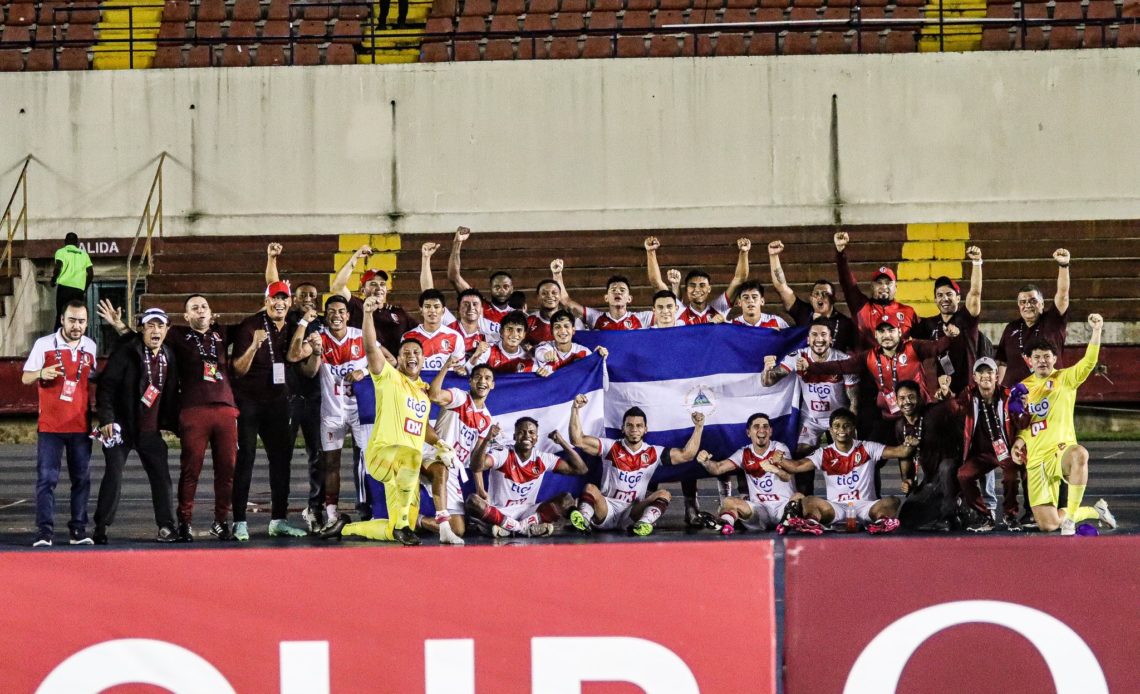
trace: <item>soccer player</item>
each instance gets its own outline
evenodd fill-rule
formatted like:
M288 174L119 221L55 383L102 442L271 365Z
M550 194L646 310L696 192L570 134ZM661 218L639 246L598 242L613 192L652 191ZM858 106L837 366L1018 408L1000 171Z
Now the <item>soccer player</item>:
M736 303L742 311L741 315L732 320L732 324L777 329L784 329L789 326L783 318L762 311L765 303L763 286L760 282L753 280L743 282L739 286Z
M734 534L737 521L747 530L771 530L781 520L786 504L797 494L792 475L775 465L773 461L776 457L792 458L785 444L771 440L772 430L769 417L762 413L754 413L748 419L745 427L751 444L741 448L725 460L713 461L710 452L700 450L696 459L710 474L717 476L739 469L746 474L748 493L746 498L726 497L717 513L721 521L720 533L726 535Z
M802 512L805 523L795 524L804 532L821 535L826 525L852 518L872 534L891 532L898 528L899 522L897 518L900 502L897 497L880 498L873 485L874 469L881 459L906 457L913 453L915 441L911 438L904 445L887 447L875 442L858 440L855 436L856 419L854 413L846 409L837 409L830 416L830 433L833 443L817 450L805 459L773 459L774 464L788 472L799 473L813 467L824 471L826 480L826 499L810 496L802 500Z
M522 417L515 421L514 445L483 454L484 446L480 446L471 466L472 473L482 476L482 470L489 470L489 488L485 497L478 493L469 496L466 503L469 511L492 537L504 537L516 534L537 537L552 535L555 529L553 524L573 507L573 497L567 492L541 503L536 503L544 475L551 471L567 475L586 475L589 469L580 456L558 431L551 432L548 437L562 448L565 458L536 450L539 434L537 421L529 417ZM492 436L498 432L494 426Z
M839 408L847 408L855 412L858 401L858 376L852 374L840 375L805 375L801 375L800 394L800 431L797 443L796 457L804 457L820 445L823 434L829 430L829 420L831 412ZM775 355L766 356L761 377L764 386L771 387L784 377L797 372L797 361L801 357L810 362L829 362L847 359L848 355L834 348L831 333L832 322L823 316L812 321L807 338L807 346L789 354L778 365ZM810 494L814 491L815 468L796 476L796 487L801 493Z
M534 358L536 367L535 372L542 376L548 376L560 368L589 355L589 349L572 341L575 333L573 316L567 310L560 310L553 315L551 320L553 340L539 344L536 348ZM599 346L594 351L604 358L608 356L606 348Z
M366 469L371 476L384 485L388 518L351 523L348 514L340 514L336 522L320 533L322 538L356 536L376 540L397 541L405 545L420 545L420 540L413 530L418 514L420 469L424 442L435 443L444 454L451 448L438 439L428 422L430 404L425 385L418 377L424 361L422 346L414 339L408 338L401 343L394 368L389 362L390 357L377 341L371 316L379 307L379 299L371 296L364 304L365 318L363 336L369 372L375 388L375 420L365 455Z
M435 288L421 292L418 302L421 308L423 323L404 334L403 340L414 339L422 346L423 358L422 368L432 371L442 369L452 355L458 357L462 365L465 354L464 338L456 331L443 325L444 307L445 302L443 293Z
M305 373L314 373L319 377L321 392L321 413L320 432L324 494L323 509L311 507L303 515L308 523L310 532L316 532L335 523L339 515L338 508L341 478L341 455L346 435L351 435L355 447L364 449L370 437L372 425L361 423L353 384L367 377L367 360L362 329L348 327L349 309L348 302L343 296L334 294L325 303L325 325L316 333L306 336L306 324L313 319L313 312L308 312L293 333L289 347L288 360L302 363ZM361 475L356 476L358 501L362 500L364 483Z
M376 296L382 306L373 314L378 339L389 353L395 353L405 333L419 324L400 306L387 303L389 275L384 271L368 269L364 271L360 278L360 297L353 297L347 288L347 283L360 259L368 257L373 253L370 247L363 244L339 270L330 287L330 294L340 294L349 300L350 315L348 323L350 327L362 328L363 302L370 296Z
M652 306L653 318L649 328L669 328L688 324L683 319L678 317L678 306L676 297L671 290L660 290L654 294Z
M571 298L563 280L564 262L557 258L552 264L552 272L561 289L561 303L576 317L582 320L588 330L633 330L644 328L651 324L653 315L651 311L632 312L628 310L631 299L631 289L629 280L623 275L614 275L609 277L606 283L605 301L608 309L604 312L583 305Z
M734 275L725 292L712 299L711 279L708 273L700 269L693 269L685 277L686 300L681 304L678 317L683 324L692 325L714 322L721 322L726 318L740 284L747 280L749 273L749 256L751 241L746 238L739 238L736 242L738 254ZM677 296L679 291L662 280L661 272L656 253L661 244L656 237L647 237L644 242L647 259L647 269L649 282L657 291L670 290ZM679 281L680 276L678 271L672 269L669 274L671 283L675 275Z
M583 435L579 411L588 401L585 395L579 394L572 405L569 429L571 443L587 454L602 457L602 488L587 483L579 499L578 507L570 512L571 525L580 532L589 533L591 529L608 530L628 528L636 536L646 536L652 533L656 522L666 510L671 499L670 493L662 489L647 494L651 478L659 465L676 465L694 460L698 452L704 424L704 414L699 412L692 412L693 431L684 448L668 448L647 444L643 439L648 432L645 412L636 406L629 409L622 416L622 440L615 440Z
M468 371L481 364L486 364L494 373L516 373L534 371L534 360L523 344L527 333L528 316L521 311L513 311L501 320L499 333L500 341L493 344L481 342L467 362Z
M961 431L952 402L949 376L939 376L938 400L929 403L924 400L919 385L912 381L901 380L895 387L896 400L902 415L896 423L896 441L911 439L918 441L914 454L899 459L902 492L908 495L899 512L900 522L908 528L944 531L952 529L958 524L957 505L957 470L961 455L962 442ZM923 472L921 482L916 482L916 467Z
M947 352L938 354L935 360L937 374L951 376L951 390L956 395L964 391L970 384L979 344L979 317L981 312L982 286L982 253L979 247L973 246L966 249L966 257L972 264L969 290L963 303L959 283L946 276L939 277L934 284L935 293L934 297L940 315L919 319L912 329L911 337L917 339L939 339L946 325L954 324L963 335L963 339L952 341Z
M554 313L561 310L561 288L558 282L551 278L540 280L536 290L539 308L528 316L526 341L531 345L536 345L542 342L552 340L551 319ZM561 261L556 260L551 263L552 271L557 266L561 272Z
M436 508L435 519L421 518L419 527L439 534L441 544L464 544L461 538L465 533L465 526L462 485L468 480L468 468L472 466L472 452L486 445L492 424L490 411L486 408L486 398L494 387L494 373L488 365L477 365L470 370L468 379L469 391L443 387L443 382L448 370L459 363L452 357L443 369L438 370L427 391L430 400L440 408L436 423L434 427L440 439L448 444L454 452L454 464L449 471L445 462L438 460L431 446L424 448L425 475L428 479Z
M897 287L895 272L888 267L881 265L872 277L872 296L868 297L859 288L854 275L849 266L845 250L851 240L847 232L836 232L833 238L839 279L847 303L859 332L859 346L868 349L873 348L876 342L875 333L883 318L887 315L894 320L903 338L907 337L918 318L912 307L897 302L895 298Z
M510 305L510 298L514 291L513 277L509 273L498 269L490 275L490 302L485 302L482 307L484 317L493 323L497 323L506 315L515 309ZM459 227L454 236L448 264L448 276L449 280L458 293L471 289L471 285L465 281L460 272L460 257L462 244L470 237L471 231L468 227Z
M851 318L836 309L833 284L825 279L819 279L814 283L810 296L810 302L798 298L787 283L780 256L784 249L783 241L777 240L770 243L768 247L770 268L773 287L782 300L784 307L797 326L807 326L819 317L827 319L832 337L833 347L841 352L852 353L857 345L857 330Z
M1052 307L1045 309L1042 291L1035 284L1027 284L1020 289L1017 296L1017 304L1020 317L1006 325L996 349L995 359L999 365L997 375L1000 385L1011 387L1029 377L1031 370L1022 356L1025 346L1039 339L1045 339L1053 345L1058 366L1064 365L1064 349L1067 332L1070 297L1070 271L1071 255L1068 250L1062 248L1054 251L1052 256L1058 267L1057 285Z
M1017 435L1026 447L1025 460L1028 479L1028 501L1039 529L1046 532L1060 528L1062 535L1074 535L1078 521L1098 518L1111 528L1116 528L1116 522L1103 498L1092 507L1080 506L1087 485L1089 451L1077 443L1073 419L1077 389L1091 375L1097 364L1104 320L1099 314L1092 314L1087 318L1091 333L1084 357L1072 367L1056 370L1057 349L1043 337L1027 344L1023 351L1033 372L1021 383L1028 391L1024 398L1024 411L1031 416L1028 426ZM1068 482L1068 499L1066 508L1060 510L1057 505L1062 476Z
M480 342L498 341L499 319L488 319L484 314L483 306L485 302L482 294L472 287L459 292L457 299L459 317L454 316L449 309L445 308L442 323L449 328L456 331L463 337L465 352L469 355L473 353ZM421 246L421 269L420 280L421 292L435 288L430 265L430 259L439 247L439 243L427 242Z

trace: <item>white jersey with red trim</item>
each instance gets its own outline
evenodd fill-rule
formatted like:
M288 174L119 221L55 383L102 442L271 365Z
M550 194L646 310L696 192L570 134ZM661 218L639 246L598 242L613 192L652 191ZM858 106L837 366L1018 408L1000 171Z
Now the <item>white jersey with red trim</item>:
M885 446L876 442L855 440L850 450L846 453L841 452L834 443L826 447L818 449L807 458L826 475L826 492L828 501L843 503L849 501L873 501L878 499L874 486L874 471L876 463L882 458Z
M445 366L449 357L453 355L461 359L465 358L464 339L459 333L452 329L442 325L435 331L430 333L421 325L404 333L403 338L410 338L418 340L422 344L424 353L424 361L422 369L426 371L437 371Z
M491 504L497 507L527 507L536 503L543 476L557 465L558 457L550 453L542 453L533 448L529 458L522 460L513 447L495 450L489 454L491 465L488 483L488 492Z
M577 343L572 343L570 349L565 352L559 350L553 341L542 343L536 347L534 359L536 369L545 366L550 366L554 371L573 362L586 357L591 353L589 349Z
M344 382L347 375L356 371L367 371L367 359L361 328L347 327L344 337L337 341L327 326L320 329L319 334L322 341L322 359L319 371L321 394L321 418L342 421L357 409L357 405L352 386Z
M485 406L476 408L468 392L455 388L447 388L452 398L450 403L441 407L434 427L440 439L451 445L454 449L456 462L464 467L469 467L472 452L480 439L485 437L491 425L491 414ZM424 456L434 455L434 445L425 445Z
M486 364L497 373L508 373L531 372L534 368L534 361L526 350L521 347L513 352L507 352L500 342L491 346L471 365Z
M705 309L699 312L690 306L683 303L679 304L678 321L684 320L686 326L711 323L714 316L726 317L731 307L726 293L722 293L706 304Z
M542 317L537 311L528 315L527 320L527 327L526 340L531 343L536 345L543 342L552 341L553 339L552 327L550 321L546 318Z
M754 327L770 328L780 330L785 329L789 327L787 323L782 317L775 315L762 312L759 321L755 324L747 322L743 315L739 316L732 320L732 324Z
M785 356L780 365L800 379L800 388L801 398L800 413L801 419L811 420L817 426L821 425L827 429L831 412L836 409L848 407L850 403L845 387L858 385L859 379L857 375L799 375L796 371L797 358L801 355L810 362L814 361L810 347L804 347ZM831 349L827 357L821 361L825 362L838 361L849 358L847 354L839 350Z
M752 444L739 449L728 458L737 468L745 472L749 491L749 500L755 503L787 501L796 493L793 476L786 482L778 476L762 469L762 463L771 460L779 454L789 460L793 457L785 445L777 441L771 441L763 451L757 452Z
M460 334L464 340L464 348L467 353L471 353L475 349L478 342L483 341L493 343L499 341L499 324L481 316L478 321L478 328L473 332L467 332L460 321L449 309L445 309L442 324Z
M600 438L603 467L601 492L604 496L614 498L629 504L635 503L645 498L653 473L664 460L666 453L664 447L643 443L637 450L631 450L623 440Z
M590 330L636 330L649 326L653 320L653 311L629 311L620 319L613 317L608 311L603 312L586 306L585 311L585 323Z

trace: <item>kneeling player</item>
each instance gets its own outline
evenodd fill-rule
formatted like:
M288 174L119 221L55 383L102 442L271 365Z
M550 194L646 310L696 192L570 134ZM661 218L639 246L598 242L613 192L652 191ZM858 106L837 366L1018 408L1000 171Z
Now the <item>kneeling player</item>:
M772 428L767 414L757 413L749 417L746 428L751 443L737 451L726 460L714 461L708 451L700 451L696 460L713 476L741 469L746 475L748 486L748 498L726 497L718 513L722 522L721 533L727 535L734 533L737 520L748 530L771 530L779 523L787 503L797 495L792 475L775 465L774 460L792 457L785 444L771 440Z
M829 421L829 429L833 443L817 450L805 459L773 461L786 472L799 473L814 468L824 471L826 481L826 499L810 496L803 499L802 506L804 522L796 524L799 530L813 534L821 534L825 526L852 518L872 534L890 532L898 528L899 522L897 518L900 501L897 497L878 498L874 486L874 469L880 459L908 457L914 453L916 441L909 437L904 445L887 447L871 441L860 441L855 438L856 420L854 413L844 407L833 411Z
M490 468L488 498L473 493L467 500L467 508L475 524L480 525L493 537L505 537L515 533L534 537L550 535L554 532L553 522L563 516L574 502L570 494L565 493L539 504L536 500L545 474L550 471L571 475L585 475L589 470L582 459L556 430L549 437L563 448L566 458L536 451L539 433L537 421L529 417L522 417L515 422L514 446L482 455L485 444L480 444L471 464L471 473L481 475L484 469ZM490 428L487 439L492 441L499 431L496 424Z
M670 492L662 489L646 494L651 479L659 464L672 465L692 461L698 454L705 416L699 412L692 413L694 429L684 448L666 448L645 443L644 438L647 433L646 415L639 407L632 407L624 413L622 420L623 439L618 441L587 436L582 433L579 411L587 402L586 396L579 394L573 402L569 426L571 443L590 455L601 456L603 464L603 483L601 489L592 484L587 484L580 497L577 509L571 511L570 520L574 528L583 533L589 533L591 529L608 530L629 528L634 535L643 536L651 534L655 523L665 511L671 498Z

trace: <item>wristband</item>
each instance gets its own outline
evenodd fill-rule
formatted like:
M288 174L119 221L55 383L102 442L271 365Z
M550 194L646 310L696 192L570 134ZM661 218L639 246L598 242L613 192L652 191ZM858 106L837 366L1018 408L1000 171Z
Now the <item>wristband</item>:
M1065 263L1065 264L1058 263L1058 267L1062 269L1068 269L1069 267L1069 263Z
M982 266L984 261L980 260L976 260L971 262L974 267L980 267Z
M298 326L301 327L305 327L309 324L308 320L301 318L298 322Z

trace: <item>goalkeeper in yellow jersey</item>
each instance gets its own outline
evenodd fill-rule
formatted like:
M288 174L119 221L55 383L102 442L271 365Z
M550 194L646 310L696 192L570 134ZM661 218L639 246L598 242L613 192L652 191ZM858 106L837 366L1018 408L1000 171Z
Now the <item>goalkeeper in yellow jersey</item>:
M1055 346L1043 338L1027 343L1022 350L1032 374L1012 389L1010 411L1023 407L1028 423L1020 432L1014 446L1014 459L1026 465L1028 481L1028 503L1040 530L1046 532L1060 528L1062 535L1073 535L1080 520L1099 519L1112 529L1117 524L1103 498L1091 507L1081 505L1088 478L1088 451L1076 441L1074 416L1077 388L1092 374L1098 359L1103 323L1101 315L1091 314L1088 319L1091 334L1084 357L1071 367L1055 371L1057 358ZM1068 502L1064 509L1057 508L1062 477L1068 482Z
M375 387L375 420L365 453L366 468L370 476L384 484L388 518L353 523L342 513L338 522L321 533L322 537L356 536L376 540L398 541L405 545L417 545L421 543L414 531L418 514L422 449L425 441L436 444L441 460L449 460L450 448L436 436L429 424L430 404L426 385L419 377L424 358L422 344L409 338L402 341L395 359L378 343L372 315L381 304L374 296L364 302L363 336L369 371Z

